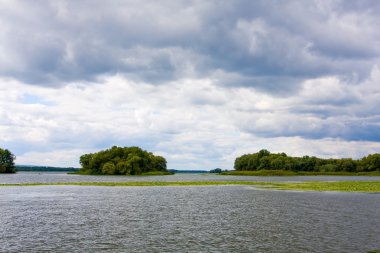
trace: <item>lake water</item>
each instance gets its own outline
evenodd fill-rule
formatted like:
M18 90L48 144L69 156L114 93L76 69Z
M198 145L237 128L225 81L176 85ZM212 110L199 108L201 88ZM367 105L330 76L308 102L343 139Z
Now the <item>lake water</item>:
M364 252L380 248L380 194L321 192L302 192L259 190L249 186L134 187L48 186L36 186L34 187L0 187L0 252L248 252ZM171 181L230 180L285 181L306 180L380 180L379 177L258 177L235 177L211 175L195 175L183 174L161 177L98 177L71 175L60 173L19 173L14 175L0 175L0 183L92 181L143 181L160 180Z

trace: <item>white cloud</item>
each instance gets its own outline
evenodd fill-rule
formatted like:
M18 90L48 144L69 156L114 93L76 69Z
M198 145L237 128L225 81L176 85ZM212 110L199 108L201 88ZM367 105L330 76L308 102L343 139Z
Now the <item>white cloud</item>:
M361 117L352 117L352 112L362 110L370 112L365 98L372 96L378 70L375 66L372 77L360 84L347 89L347 84L335 77L327 77L305 81L299 93L286 97L272 96L250 88L232 88L218 86L216 81L209 79L186 79L157 86L129 80L123 75L106 76L93 83L73 83L57 89L37 87L10 80L1 80L0 89L6 94L13 94L7 99L5 95L0 103L0 111L1 141L16 147L25 146L17 151L18 163L24 163L69 166L78 166L79 156L87 152L92 152L115 145L126 146L136 145L165 156L168 160L170 168L194 169L219 167L231 169L235 157L247 152L255 152L263 148L276 152L286 152L292 155L349 156L357 157L379 149L380 145L377 141L364 140L350 141L344 134L355 135L355 131L349 124L355 121L366 122L373 125L380 121L369 121ZM24 94L29 94L41 99L41 103L22 104ZM320 113L316 113L311 109L326 106L331 116ZM338 102L355 97L356 104L333 102L336 98ZM42 101L55 101L48 105ZM332 93L326 91L331 87Z

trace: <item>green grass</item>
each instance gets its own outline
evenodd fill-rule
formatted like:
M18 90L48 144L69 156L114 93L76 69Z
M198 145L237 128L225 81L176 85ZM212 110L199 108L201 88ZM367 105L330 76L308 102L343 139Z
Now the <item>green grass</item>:
M299 171L299 172L284 170L260 170L256 171L233 171L223 172L219 175L245 176L380 176L380 171L366 172L313 172Z
M263 187L268 187L273 189L284 190L312 191L328 191L351 192L367 192L380 193L380 181L341 181L337 182L315 181L310 181L306 182L273 182L269 185Z
M330 191L353 192L363 192L380 193L380 181L352 181L330 182L315 181L303 182L260 182L238 181L180 181L178 182L72 182L50 183L32 183L10 184L0 184L0 186L130 186L128 187L137 186L211 186L234 185L246 185L255 186L259 188L282 190L316 191Z

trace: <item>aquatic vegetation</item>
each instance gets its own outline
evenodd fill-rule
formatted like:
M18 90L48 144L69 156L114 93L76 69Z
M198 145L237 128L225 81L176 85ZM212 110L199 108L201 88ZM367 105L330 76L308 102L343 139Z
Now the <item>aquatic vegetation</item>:
M0 186L102 186L125 187L133 187L138 186L142 187L177 186L211 186L242 185L247 185L260 188L282 190L312 191L330 191L353 192L363 192L380 193L380 181L351 181L329 182L316 181L300 182L263 182L241 181L183 181L161 182L154 182L70 182L48 183L31 183L9 184L0 184Z
M380 192L380 181L343 181L333 182L311 181L306 182L289 182L273 183L268 187L281 190L292 190L313 191L330 191L353 192Z

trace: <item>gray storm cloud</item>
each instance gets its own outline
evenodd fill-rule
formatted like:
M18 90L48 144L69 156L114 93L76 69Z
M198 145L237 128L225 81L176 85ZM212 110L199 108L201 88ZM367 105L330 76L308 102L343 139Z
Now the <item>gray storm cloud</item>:
M94 80L101 75L122 73L135 79L155 83L160 83L186 77L207 77L220 71L236 78L232 80L225 80L228 85L257 87L269 92L291 89L305 79L328 75L339 75L350 79L367 77L372 66L379 60L379 20L374 10L380 6L376 1L351 6L342 1L237 1L222 3L215 1L108 1L40 1L36 2L22 1L3 1L0 8L2 27L0 31L2 56L0 60L1 74L33 84L49 86L62 86L68 81Z

